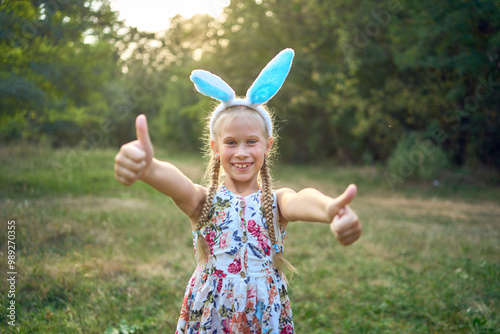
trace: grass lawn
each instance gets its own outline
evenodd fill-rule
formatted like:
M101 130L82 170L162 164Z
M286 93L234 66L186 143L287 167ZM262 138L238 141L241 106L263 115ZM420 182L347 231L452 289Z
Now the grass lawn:
M0 333L174 333L185 287L195 266L189 222L168 198L140 183L130 187L121 186L113 177L114 150L107 149L83 151L50 149L30 146L4 146L0 148L1 278ZM349 183L357 183L360 192L352 206L360 217L364 228L361 240L349 247L340 246L325 225L298 222L290 224L287 231L286 254L301 273L293 277L289 291L297 333L500 333L500 188L489 185L466 186L458 183L442 184L439 188L409 180L393 192L377 168L277 165L274 171L275 187L315 187L332 196L340 194ZM199 181L202 171L199 156L157 151L157 157L171 161L195 181ZM15 298L8 298L8 222L15 219ZM16 327L9 326L7 306L15 299Z

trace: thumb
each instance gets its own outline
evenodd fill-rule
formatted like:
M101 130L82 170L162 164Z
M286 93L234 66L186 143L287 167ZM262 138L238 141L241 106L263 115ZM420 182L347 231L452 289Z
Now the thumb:
M139 142L142 147L145 151L147 156L147 160L151 159L153 156L153 147L149 136L147 120L146 115L142 114L136 117L136 135Z
M350 203L354 198L357 192L357 186L353 184L350 184L346 189L343 194L342 194L336 198L334 200L329 209L330 216L333 218L334 217L338 214L340 210Z

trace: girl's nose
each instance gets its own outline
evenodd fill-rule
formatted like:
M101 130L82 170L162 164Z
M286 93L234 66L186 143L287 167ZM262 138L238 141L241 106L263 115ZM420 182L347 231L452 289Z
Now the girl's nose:
M236 153L237 158L238 157L244 157L248 156L248 152L245 146L246 145L238 145Z

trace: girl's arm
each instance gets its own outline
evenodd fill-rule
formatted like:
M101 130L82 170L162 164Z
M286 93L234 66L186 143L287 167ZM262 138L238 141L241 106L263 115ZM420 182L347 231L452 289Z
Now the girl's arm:
M170 163L161 161L153 158L150 166L145 174L141 178L142 181L164 194L172 198L175 203L193 222L197 220L206 194L206 188L200 185L195 184L176 167Z
M114 169L116 179L125 185L129 186L139 179L166 195L172 198L178 207L194 222L197 218L206 193L206 188L195 184L178 169L173 165L169 163L160 161L154 158L153 147L149 136L146 117L143 115L139 115L136 120L136 124L137 140L133 141L122 146L119 152L115 158L115 165Z
M291 189L285 188L278 190L277 197L280 214L283 224L294 221L320 222L330 224L331 230L340 243L344 245L349 245L356 241L361 235L361 225L356 214L348 205L356 195L357 189L355 185L350 185L343 194L336 198L332 198L315 189L311 188L303 189L297 193Z

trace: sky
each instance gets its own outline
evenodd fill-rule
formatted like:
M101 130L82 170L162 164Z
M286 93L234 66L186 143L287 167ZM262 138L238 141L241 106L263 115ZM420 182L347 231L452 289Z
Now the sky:
M198 13L203 14L208 14L214 17L220 16L223 8L229 6L230 0L111 0L111 7L120 13L119 18L125 20L125 23L130 26L135 26L140 30L150 32L157 32L163 30L168 29L169 25L169 18L178 14L188 18Z

